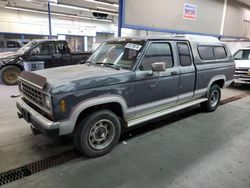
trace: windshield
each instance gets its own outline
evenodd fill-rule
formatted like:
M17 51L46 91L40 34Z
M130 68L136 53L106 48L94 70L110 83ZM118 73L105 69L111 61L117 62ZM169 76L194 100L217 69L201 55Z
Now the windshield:
M16 52L19 54L23 54L31 49L31 46L32 48L35 44L36 46L36 42L32 41L28 43L21 48Z
M121 68L130 69L133 67L140 51L141 51L143 45L143 41L135 41L131 42L121 41L122 42L118 41L114 42L109 42L102 44L90 58L89 61L90 62L94 64L110 65Z
M234 59L237 60L249 60L250 58L250 49L248 50L240 50L237 52L236 53L234 56Z

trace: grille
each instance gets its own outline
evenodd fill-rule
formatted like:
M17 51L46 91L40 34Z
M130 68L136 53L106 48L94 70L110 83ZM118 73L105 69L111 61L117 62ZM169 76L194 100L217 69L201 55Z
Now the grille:
M248 68L236 68L235 73L235 75L241 76L239 75L248 76L249 70Z
M32 101L33 102L39 105L39 106L43 106L43 96L42 92L41 92L33 87L32 87L27 84L23 82L21 82L21 90L25 96L26 97Z

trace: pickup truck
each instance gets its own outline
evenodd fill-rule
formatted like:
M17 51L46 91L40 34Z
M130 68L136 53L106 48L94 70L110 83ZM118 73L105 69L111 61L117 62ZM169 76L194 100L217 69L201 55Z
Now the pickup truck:
M44 70L33 72L23 72L19 78L19 88L22 97L17 102L18 116L31 124L31 128L35 134L41 133L48 136L72 135L78 150L87 157L96 157L106 154L112 150L118 141L122 130L188 107L199 104L207 112L215 111L220 101L221 89L231 84L233 80L235 65L233 58L226 45L215 38L211 37L179 36L170 36L155 38L119 38L106 41L95 51L85 64Z
M38 62L44 62L44 68L49 68L61 66L77 64L89 58L92 53L91 52L75 53L71 53L66 41L62 40L33 40L27 44L20 49L16 52L9 53L5 53L2 57L0 55L0 82L1 82L7 85L13 85L17 84L18 75L25 69L24 62L31 63Z
M234 55L235 62L236 64L236 68L234 78L234 83L239 84L250 84L250 47L246 48L243 48L238 50Z

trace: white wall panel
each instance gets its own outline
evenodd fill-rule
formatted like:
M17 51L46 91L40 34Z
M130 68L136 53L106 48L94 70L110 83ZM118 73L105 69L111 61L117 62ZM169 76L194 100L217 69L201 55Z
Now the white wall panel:
M48 22L48 18L47 14L32 13L28 12L21 11L11 10L0 8L0 32L17 33L30 34L49 35ZM113 23L109 23L92 21L80 19L76 19L54 16L52 16L52 34L55 35L61 34L70 35L93 36L95 36L97 32L109 32L113 33L115 32L113 28Z

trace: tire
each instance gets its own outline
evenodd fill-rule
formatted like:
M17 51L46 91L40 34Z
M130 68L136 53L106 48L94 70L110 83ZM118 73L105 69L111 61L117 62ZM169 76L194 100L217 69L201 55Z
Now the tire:
M76 147L81 153L87 157L98 157L106 154L112 151L116 144L118 143L121 131L121 124L119 118L112 112L108 110L100 110L102 111L95 112L88 115L79 122L75 130L74 135L74 139Z
M18 77L21 72L21 69L16 66L12 65L8 65L8 66L3 67L1 70L0 74L1 82L6 85L16 85L18 80Z
M220 102L221 94L221 90L219 86L217 85L212 85L209 91L208 96L208 100L202 103L201 104L202 109L207 112L212 112L216 110Z

